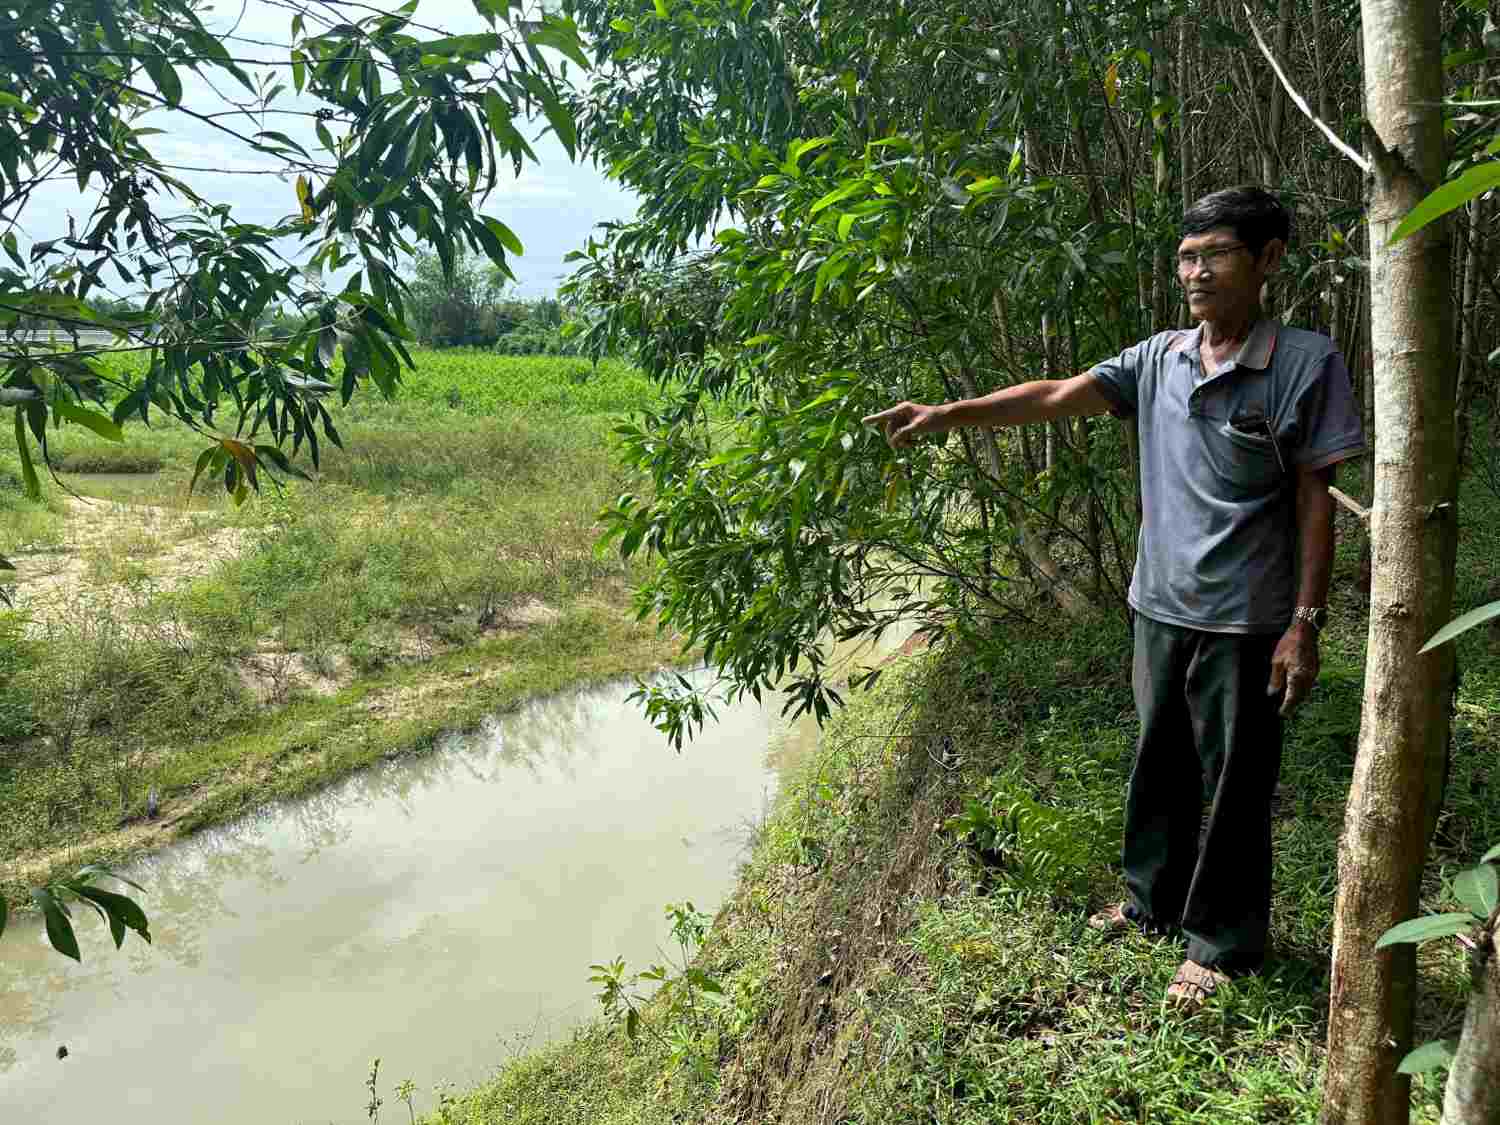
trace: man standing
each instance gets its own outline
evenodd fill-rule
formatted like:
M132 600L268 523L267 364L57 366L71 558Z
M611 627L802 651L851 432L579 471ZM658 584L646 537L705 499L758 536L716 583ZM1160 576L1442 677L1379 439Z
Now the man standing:
M1089 918L1089 925L1105 932L1177 930L1188 938L1187 954L1166 995L1189 1009L1199 1007L1231 974L1256 970L1264 957L1271 895L1271 802L1281 763L1282 720L1306 697L1318 674L1318 630L1322 627L1333 552L1332 502L1328 490L1334 465L1363 451L1361 424L1342 357L1327 337L1261 318L1258 295L1290 241L1290 216L1273 194L1245 185L1209 194L1186 211L1177 271L1198 328L1162 332L1073 378L1027 382L978 398L932 406L905 402L864 420L881 424L892 447L961 426L1007 426L1109 412L1136 425L1140 445L1143 518L1129 600L1134 612L1133 688L1141 726L1128 792L1122 855L1128 899ZM1205 794L1210 810L1200 833Z

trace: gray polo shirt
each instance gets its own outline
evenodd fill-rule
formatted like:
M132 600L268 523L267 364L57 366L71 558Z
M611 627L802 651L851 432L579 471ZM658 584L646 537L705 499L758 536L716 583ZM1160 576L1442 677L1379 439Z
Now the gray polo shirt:
M1296 599L1297 541L1295 501L1297 470L1323 468L1364 451L1361 421L1344 361L1329 337L1259 320L1233 361L1205 379L1199 352L1202 328L1162 332L1093 367L1092 374L1118 417L1135 419L1140 443L1143 517L1129 602L1138 612L1158 621L1219 633L1275 632L1287 628Z

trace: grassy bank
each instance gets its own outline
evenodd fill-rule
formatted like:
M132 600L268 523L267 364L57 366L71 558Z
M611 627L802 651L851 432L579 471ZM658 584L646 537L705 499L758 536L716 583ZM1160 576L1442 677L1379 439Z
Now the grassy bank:
M1170 940L1106 940L1085 927L1087 912L1120 897L1117 850L1135 725L1128 683L1128 639L1115 623L1067 630L1047 621L981 637L950 637L837 716L799 780L786 791L691 968L641 1008L635 1040L624 1034L621 1007L563 1042L508 1062L492 1082L445 1101L429 1122L496 1123L795 1122L1266 1123L1315 1121L1325 1038L1336 851L1359 725L1366 610L1356 588L1359 536L1345 529L1319 688L1290 726L1276 814L1277 868L1270 957L1263 975L1243 980L1190 1019L1169 1011L1162 1000L1183 948ZM1500 636L1482 629L1461 640L1462 681L1447 799L1425 883L1424 909L1454 909L1445 880L1500 839L1500 791L1488 783L1500 742ZM1449 941L1422 946L1419 1040L1456 1033L1467 982L1461 950ZM1493 596L1500 499L1473 487L1468 494L1457 606ZM1441 1072L1416 1079L1414 1121L1437 1121Z
M434 735L535 694L654 667L674 654L629 613L629 569L595 552L594 513L626 486L608 450L609 409L642 402L650 389L627 368L593 370L578 361L418 354L422 368L398 403L359 400L335 414L346 449L326 447L315 480L270 487L238 509L212 487L188 494L192 462L204 440L179 427L129 428L125 444L108 443L74 426L58 432L52 453L72 497L54 485L40 505L0 486L0 537L20 568L12 611L0 615L0 886L13 901L39 878L96 857L118 858L272 798L306 790L375 759L429 744ZM145 816L151 789L160 795L160 816Z

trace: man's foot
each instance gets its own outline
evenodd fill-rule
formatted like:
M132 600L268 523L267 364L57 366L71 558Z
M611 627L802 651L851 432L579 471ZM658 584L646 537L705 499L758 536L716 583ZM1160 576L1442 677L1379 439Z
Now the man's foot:
M1199 1011L1222 985L1227 985L1231 978L1221 971L1186 960L1179 967L1166 992L1166 998L1171 1003L1189 1014Z
M1106 934L1120 934L1143 929L1139 923L1125 913L1125 903L1117 903L1090 916L1087 921L1088 927Z

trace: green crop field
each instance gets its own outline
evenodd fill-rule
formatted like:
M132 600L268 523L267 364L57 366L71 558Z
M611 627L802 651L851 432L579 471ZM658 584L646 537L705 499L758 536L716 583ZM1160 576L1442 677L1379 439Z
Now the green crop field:
M404 370L395 400L446 406L477 416L517 409L544 409L552 415L622 414L650 402L656 393L650 381L640 370L620 360L606 359L596 364L586 358L569 356L510 356L473 349L411 349L415 369ZM144 353L123 353L109 362L110 371L126 379L138 378L147 362ZM379 391L367 384L358 392L366 399L379 399Z

